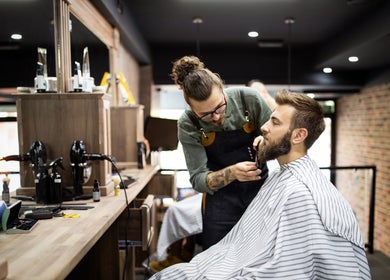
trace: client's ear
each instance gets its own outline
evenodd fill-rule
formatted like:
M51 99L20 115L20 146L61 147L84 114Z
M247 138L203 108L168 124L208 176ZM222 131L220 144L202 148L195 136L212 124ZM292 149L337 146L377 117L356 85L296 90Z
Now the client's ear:
M294 128L291 138L292 144L298 144L303 143L306 138L307 138L308 134L308 132L306 128L296 128L295 130Z

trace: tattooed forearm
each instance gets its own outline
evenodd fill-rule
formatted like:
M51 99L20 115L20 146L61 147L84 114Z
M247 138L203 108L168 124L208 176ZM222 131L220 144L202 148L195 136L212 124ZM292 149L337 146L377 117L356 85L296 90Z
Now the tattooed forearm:
M210 190L215 191L216 191L221 188L226 186L228 184L233 181L231 174L230 166L221 170L209 173L207 177L207 184Z

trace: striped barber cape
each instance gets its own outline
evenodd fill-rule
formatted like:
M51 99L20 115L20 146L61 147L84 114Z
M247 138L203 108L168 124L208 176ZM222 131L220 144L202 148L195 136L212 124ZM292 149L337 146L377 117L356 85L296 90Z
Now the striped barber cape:
M357 221L349 204L321 172L316 164L307 155L299 159L281 166L279 170L274 172L266 182L233 229L218 243L196 256L188 263L176 264L154 275L150 279L291 279L343 279L371 279L370 273L364 248L364 242Z

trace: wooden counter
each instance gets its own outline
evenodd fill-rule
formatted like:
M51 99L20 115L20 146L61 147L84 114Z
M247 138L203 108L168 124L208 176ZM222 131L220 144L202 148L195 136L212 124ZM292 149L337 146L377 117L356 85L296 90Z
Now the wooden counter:
M84 201L89 205L93 205L94 209L84 210L65 210L64 213L78 213L80 218L68 218L58 217L47 220L39 220L37 225L29 234L12 234L0 233L0 259L8 261L8 275L6 279L63 279L67 278L100 279L119 279L118 229L116 220L126 207L125 191L121 190L120 196L114 196L113 192L106 196L102 197L100 202ZM132 169L123 171L126 175L131 175L137 179L137 183L126 190L127 198L130 204L158 170L159 166L147 166L143 169Z

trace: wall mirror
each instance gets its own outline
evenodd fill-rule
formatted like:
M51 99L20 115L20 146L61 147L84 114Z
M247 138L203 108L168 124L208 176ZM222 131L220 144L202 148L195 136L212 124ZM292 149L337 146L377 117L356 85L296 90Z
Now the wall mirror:
M72 76L75 65L75 61L79 62L82 68L83 56L84 47L88 47L90 66L91 75L95 80L95 85L100 85L104 72L109 72L109 51L106 45L92 32L83 24L72 14L70 14L71 26L70 38L71 46L71 62Z
M83 48L87 46L90 52L91 76L95 78L95 85L100 84L101 79L105 71L109 71L110 62L109 47L112 43L105 42L98 38L106 37L112 40L112 36L102 35L94 29L100 29L97 23L100 19L87 13L95 10L85 5L92 5L87 1L74 0L70 2L61 0L47 1L11 1L5 0L0 2L0 17L2 22L6 23L0 31L0 56L3 66L2 76L0 79L0 88L33 87L38 55L37 50L38 46L47 50L47 66L48 76L56 76L55 48L55 36L54 3L70 3L70 19L72 23L72 28L70 36L71 44L71 63L73 71L74 60L82 61ZM17 33L23 36L21 40L15 40L10 37L12 33ZM91 17L95 19L94 26L88 23ZM101 26L107 29L103 23ZM87 26L84 22L88 22Z
M2 71L0 81L0 88L15 88L19 86L28 87L33 87L36 72L37 54L37 47L47 48L48 70L48 75L55 76L54 36L53 13L53 1L0 1L0 15L2 26L0 33L0 60L2 64ZM22 39L12 39L10 35L14 33L22 35Z
M108 72L112 75L117 72L118 59L119 35L119 31L111 26L111 25L89 1L74 0L69 7L70 15L70 19L76 24L76 28L89 30L90 33L87 38L91 39L90 56L90 61L95 61L95 66L91 64L91 73L95 79L95 84L99 84L104 72ZM113 103L115 106L118 102L117 91L115 86L111 86L111 90L113 98ZM73 51L76 55L72 55L72 59L77 58L78 55L83 55L79 47L72 46ZM72 44L79 43L81 42L82 38L76 38L76 34L71 35ZM55 0L66 4L69 3L64 0ZM91 51L96 51L95 56ZM73 60L71 65L75 65ZM93 71L92 67L96 67Z

